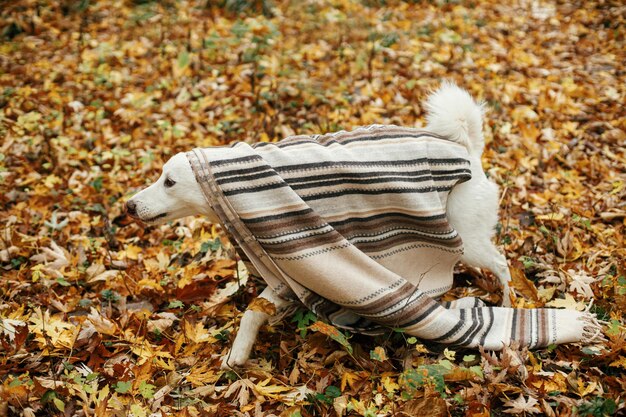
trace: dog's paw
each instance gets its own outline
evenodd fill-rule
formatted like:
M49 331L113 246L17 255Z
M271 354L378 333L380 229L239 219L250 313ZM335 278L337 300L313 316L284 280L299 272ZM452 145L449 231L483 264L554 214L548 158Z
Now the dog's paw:
M227 353L222 359L221 368L223 370L227 370L235 368L239 368L243 366L247 361L249 356L246 352L239 350L233 349Z

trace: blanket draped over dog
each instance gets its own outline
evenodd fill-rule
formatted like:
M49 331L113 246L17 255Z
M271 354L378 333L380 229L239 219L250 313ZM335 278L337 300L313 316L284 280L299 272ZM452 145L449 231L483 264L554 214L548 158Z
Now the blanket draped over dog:
M600 339L600 325L591 314L568 310L487 307L478 299L463 299L457 303L437 303L434 298L451 288L454 266L463 252L462 240L446 218L446 201L453 186L471 178L469 157L464 147L428 132L409 128L376 125L320 136L294 136L277 143L236 143L231 146L192 150L187 156L208 203L261 276L280 297L299 300L314 312L340 327L373 334L385 328L401 328L407 333L432 342L498 350L514 341L530 347L569 342L590 342Z

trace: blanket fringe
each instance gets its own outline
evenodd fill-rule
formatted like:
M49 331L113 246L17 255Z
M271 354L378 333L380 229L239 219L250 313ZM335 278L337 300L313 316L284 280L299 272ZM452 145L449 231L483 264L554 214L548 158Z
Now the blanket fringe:
M603 343L607 342L607 340L603 333L602 323L597 318L595 314L589 313L585 313L578 319L583 321L583 330L582 334L581 343L588 344Z

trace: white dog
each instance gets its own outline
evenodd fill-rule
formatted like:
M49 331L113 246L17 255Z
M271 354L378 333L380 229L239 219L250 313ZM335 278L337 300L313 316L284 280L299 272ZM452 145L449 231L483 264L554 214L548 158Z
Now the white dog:
M467 92L450 83L446 83L427 99L427 130L466 146L469 151L472 175L471 180L460 184L453 188L448 198L447 213L449 223L457 230L463 241L465 250L461 260L466 265L490 270L496 275L504 288L503 306L510 306L509 282L511 278L506 259L492 242L498 217L498 186L486 178L480 161L484 146L482 130L482 106L476 103ZM126 204L128 213L135 218L149 225L161 223L191 215L205 215L213 222L219 222L217 215L210 210L201 189L196 180L188 160L184 153L178 153L164 165L162 174L157 182L133 196ZM244 313L231 352L224 358L223 367L240 366L246 362L250 354L259 329L269 317L266 313L249 310ZM275 304L278 309L284 308L290 302L279 298L268 287L259 295Z

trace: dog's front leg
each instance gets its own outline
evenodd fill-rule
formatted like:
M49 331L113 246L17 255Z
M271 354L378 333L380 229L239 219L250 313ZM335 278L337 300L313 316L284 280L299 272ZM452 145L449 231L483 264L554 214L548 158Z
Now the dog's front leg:
M228 354L222 359L222 369L227 369L244 365L248 359L260 328L268 319L270 315L266 313L248 309L244 314L241 320L239 328L232 347ZM279 297L269 286L258 296L266 299L274 304L277 311L281 310L291 302Z

